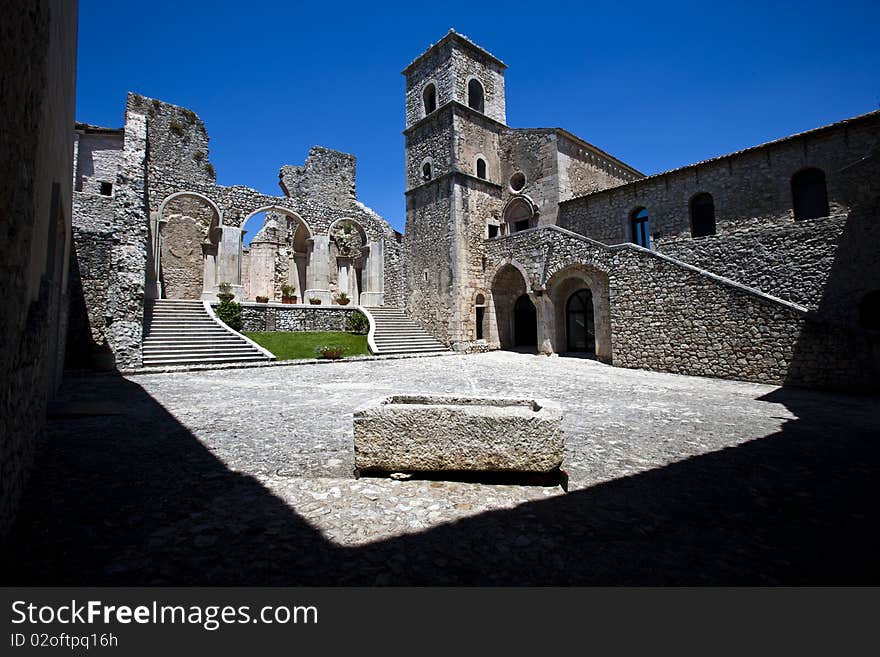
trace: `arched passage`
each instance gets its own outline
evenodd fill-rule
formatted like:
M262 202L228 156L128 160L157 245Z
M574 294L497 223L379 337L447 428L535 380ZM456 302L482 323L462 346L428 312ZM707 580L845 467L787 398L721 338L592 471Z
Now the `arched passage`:
M284 284L296 287L296 296L302 298L307 285L308 271L311 265L310 239L312 235L311 229L302 217L295 212L284 207L271 205L259 208L249 213L241 224L250 232L245 238L250 248L244 260L243 269L246 273L245 298L253 300L258 296L264 296L279 301L282 297L281 288ZM262 223L257 223L261 217L265 217Z
M515 347L531 347L533 348L537 346L537 312L534 304L528 294L523 294L516 299L513 312L514 318L513 342Z
M570 295L566 304L566 351L575 352L595 353L595 332L592 293L588 288L581 288Z
M586 264L573 264L558 271L549 278L546 288L552 309L549 314L553 324L548 331L553 337L553 350L557 352L594 353L599 360L610 363L612 358L611 341L609 282L606 273Z
M524 320L528 309L520 299L524 296L528 299L529 288L524 274L515 264L507 263L499 267L492 278L491 297L488 309L491 313L485 321L488 329L487 339L491 345L504 349L516 347L523 339L526 324ZM517 317L523 323L517 333ZM537 338L529 346L536 346ZM519 303L519 313L516 311ZM533 303L531 309L534 314Z

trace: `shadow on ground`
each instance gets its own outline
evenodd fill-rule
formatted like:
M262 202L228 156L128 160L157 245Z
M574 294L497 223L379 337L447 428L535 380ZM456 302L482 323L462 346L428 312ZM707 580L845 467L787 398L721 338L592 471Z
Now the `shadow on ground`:
M765 438L554 498L482 514L422 532L355 548L336 547L251 476L233 473L138 385L119 377L106 377L99 385L72 397L55 409L7 560L2 582L13 585L142 585L529 584L540 585L867 584L880 582L876 532L880 448L875 423L862 421L863 433L846 433L820 409L829 401L856 414L875 413L865 399L781 388L764 399L783 404L798 418Z

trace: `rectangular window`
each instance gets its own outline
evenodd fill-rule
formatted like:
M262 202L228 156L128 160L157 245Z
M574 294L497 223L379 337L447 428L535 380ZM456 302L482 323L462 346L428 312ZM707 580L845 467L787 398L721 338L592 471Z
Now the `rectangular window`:
M110 196L112 192L112 184L109 182L100 181L100 194L106 196Z
M499 232L499 227L496 225L490 224L488 227L488 237L490 238L494 238L498 236Z

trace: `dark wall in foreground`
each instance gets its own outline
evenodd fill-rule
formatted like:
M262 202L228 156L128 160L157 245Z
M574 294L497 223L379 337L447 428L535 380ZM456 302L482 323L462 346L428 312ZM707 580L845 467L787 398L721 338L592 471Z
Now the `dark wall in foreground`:
M67 269L71 239L72 131L74 123L77 10L76 0L31 0L4 4L0 62L0 115L4 121L0 153L0 278L4 285L4 301L0 308L0 544L6 539L31 468L35 444L44 425L47 402L60 384L65 340L67 305Z

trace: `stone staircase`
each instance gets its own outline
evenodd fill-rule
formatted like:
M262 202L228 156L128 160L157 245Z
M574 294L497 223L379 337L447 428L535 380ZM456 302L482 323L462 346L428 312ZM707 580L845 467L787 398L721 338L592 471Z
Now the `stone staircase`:
M146 310L148 319L143 344L143 367L158 367L200 364L266 362L273 360L239 335L218 324L206 311L201 301L159 299L148 303Z
M438 341L405 315L404 311L396 308L378 307L365 308L373 317L375 324L375 330L373 336L373 341L377 349L376 354L389 354L445 352L449 349Z

